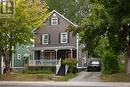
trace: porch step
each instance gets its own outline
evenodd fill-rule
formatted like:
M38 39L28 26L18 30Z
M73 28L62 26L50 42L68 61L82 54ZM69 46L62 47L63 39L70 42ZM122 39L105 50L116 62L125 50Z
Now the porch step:
M57 75L63 76L64 74L65 76L65 65L61 64L60 68Z

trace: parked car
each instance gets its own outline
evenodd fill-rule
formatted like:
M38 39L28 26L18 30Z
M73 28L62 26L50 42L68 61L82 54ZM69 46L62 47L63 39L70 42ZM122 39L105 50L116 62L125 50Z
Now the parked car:
M89 63L87 65L87 69L88 73L90 71L96 71L94 70L99 71L101 71L101 62L98 60L93 60L89 61Z

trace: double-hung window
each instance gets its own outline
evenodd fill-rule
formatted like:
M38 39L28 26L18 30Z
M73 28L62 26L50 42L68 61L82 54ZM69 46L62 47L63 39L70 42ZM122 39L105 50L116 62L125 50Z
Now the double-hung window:
M0 8L1 12L0 13L3 14L13 14L14 12L14 1L12 0L0 0Z
M61 40L60 38L60 41L62 43L67 43L68 41L68 33L66 32L62 33L60 35Z
M47 34L43 34L42 37L42 44L48 44L49 40L49 35Z

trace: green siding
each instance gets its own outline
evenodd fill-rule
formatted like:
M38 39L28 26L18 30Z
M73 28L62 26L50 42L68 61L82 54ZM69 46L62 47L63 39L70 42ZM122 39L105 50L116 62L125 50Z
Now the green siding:
M19 45L21 46L17 45L15 50L14 57L14 67L24 67L24 57L25 53L29 53L27 49L27 46L29 45ZM21 54L21 59L18 59L17 55L20 54ZM30 44L30 46L31 46L31 45Z

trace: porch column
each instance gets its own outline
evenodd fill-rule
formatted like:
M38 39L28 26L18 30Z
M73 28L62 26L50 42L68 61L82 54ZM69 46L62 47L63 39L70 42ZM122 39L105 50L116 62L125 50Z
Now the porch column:
M56 54L55 58L56 56L56 65L57 63L57 53L58 49L55 49L55 53L56 51L55 56Z
M35 55L35 51L32 51L32 55L33 53L32 58L34 61L35 57L34 59Z
M70 48L71 52L71 58L73 58L73 50L71 49Z
M41 50L41 58L44 59L44 50Z
M35 50L33 50L32 53L32 57L31 61L33 59L34 61L35 57L34 59L35 55ZM34 44L31 46L34 47Z

